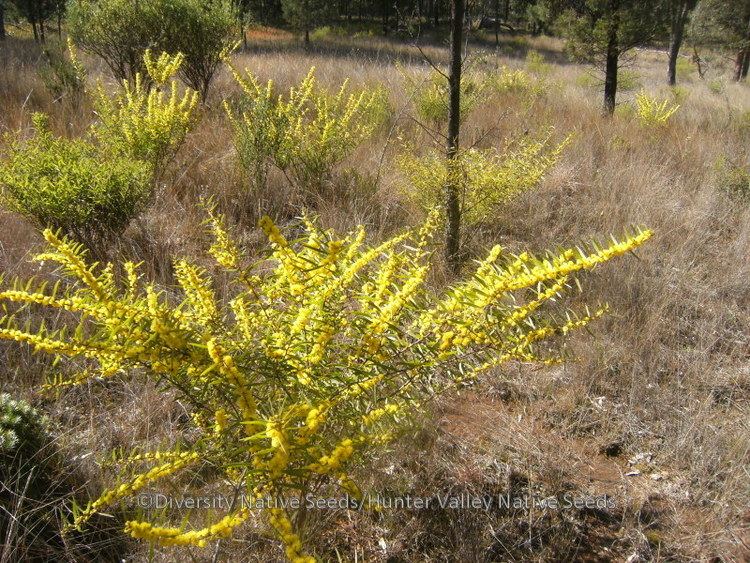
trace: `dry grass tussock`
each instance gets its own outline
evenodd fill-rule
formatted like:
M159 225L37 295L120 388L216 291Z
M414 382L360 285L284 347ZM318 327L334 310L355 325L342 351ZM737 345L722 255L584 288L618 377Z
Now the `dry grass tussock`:
M621 231L634 223L655 229L656 239L635 258L620 261L585 279L587 296L611 303L611 314L570 344L577 361L555 368L517 366L489 375L482 384L445 398L386 454L359 473L372 492L424 496L463 492L475 495L610 496L616 505L610 509L406 510L383 513L324 511L310 515L308 525L317 553L330 560L682 560L744 561L750 556L750 261L750 206L730 188L724 162L749 163L750 93L747 85L727 82L720 67L704 82L686 67L677 93L662 86L667 60L662 53L640 52L631 67L643 89L658 98L679 99L680 111L663 127L645 127L625 108L610 121L600 117L600 94L587 69L565 62L558 41L546 38L516 40L496 50L482 43L471 47L477 72L494 75L500 67L525 68L524 53L533 48L546 55L542 89L534 95L512 91L492 93L465 118L463 143L502 148L511 139L553 128L556 141L573 132L573 140L538 188L518 197L481 223L466 242L471 257L497 242L511 250L548 248ZM287 89L315 66L320 84L335 89L348 77L354 86L384 84L390 95L392 118L343 164L317 199L304 198L325 225L340 229L363 223L376 239L417 221L421 212L403 198L394 157L406 139L419 148L432 144L430 132L416 122L403 71L428 74L416 48L375 38L331 38L306 51L284 34L264 29L248 52L236 54L235 63ZM169 288L172 256L198 254L204 239L198 197L211 195L235 225L248 248L260 248L261 238L254 226L261 213L289 223L300 213L301 198L281 174L272 173L263 193L252 192L237 165L220 101L239 94L227 71L221 71L199 124L163 175L152 206L108 253L144 262L146 273ZM71 489L95 495L103 485L96 452L143 442L162 445L176 442L188 415L151 389L116 382L70 390L55 404L40 402L32 392L56 366L17 347L0 344L0 388L49 410ZM92 119L90 106L52 97L37 74L41 56L28 40L11 38L0 50L0 132L29 128L31 111L49 112L55 132L76 136ZM7 276L51 275L27 258L42 246L35 230L18 217L0 211L0 270ZM252 522L233 540L221 543L217 559L274 561L282 552ZM48 547L52 558L85 559L101 547L106 553L126 548L98 535ZM172 486L210 494L212 473L197 471ZM130 546L136 560L174 561L175 553ZM25 541L3 540L6 560L24 558ZM438 45L426 50L437 59L446 56ZM189 557L209 561L215 554L209 550ZM619 100L626 106L636 92L624 92ZM97 533L112 527L112 519L103 519Z

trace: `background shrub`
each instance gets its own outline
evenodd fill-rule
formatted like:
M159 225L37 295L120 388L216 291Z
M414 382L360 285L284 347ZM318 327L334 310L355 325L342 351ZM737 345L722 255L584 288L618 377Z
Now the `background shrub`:
M185 60L179 74L189 86L200 93L203 99L207 96L211 80L220 63L222 51L229 47L231 36L238 23L238 16L230 0L155 0L147 2L133 2L129 0L73 0L68 9L69 34L81 48L102 58L117 78L133 81L137 73L146 76L142 53L149 48L173 54L183 53Z

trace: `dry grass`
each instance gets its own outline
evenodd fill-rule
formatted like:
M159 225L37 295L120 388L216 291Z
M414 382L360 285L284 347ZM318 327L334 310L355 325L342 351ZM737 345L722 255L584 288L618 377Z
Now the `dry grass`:
M682 108L664 129L645 129L625 114L610 121L601 118L599 93L578 77L588 70L565 62L556 39L517 40L496 51L480 45L485 67L520 66L529 47L544 54L552 67L545 93L530 105L519 94L494 95L466 120L464 142L500 147L515 135L554 126L559 136L575 131L575 141L538 189L524 195L487 220L469 241L468 252L476 255L496 241L511 249L553 247L643 224L656 230L656 239L635 258L624 259L585 279L588 299L610 302L613 314L570 344L578 361L552 371L520 366L494 374L481 385L440 401L433 413L405 435L391 455L375 460L361 475L374 491L432 495L447 492L609 495L617 501L615 510L459 512L326 513L310 518L319 553L326 558L381 560L704 560L743 561L750 557L750 340L750 210L724 192L716 163L722 158L748 163L748 131L740 117L750 109L749 86L725 83L719 93L693 75L682 82ZM326 225L342 229L362 222L379 238L415 221L420 214L400 198L392 156L398 148L395 132L422 145L432 141L408 116L414 113L395 62L427 72L418 50L376 38L333 38L307 51L279 31L266 29L251 34L251 52L237 55L237 63L286 88L315 66L321 83L334 89L348 76L357 84L384 84L391 92L394 120L349 159L315 209ZM172 255L198 253L203 235L196 200L213 194L252 247L260 240L252 226L262 212L284 221L299 213L298 197L282 177L271 176L266 192L252 195L235 163L230 133L219 102L238 93L226 72L218 76L202 121L167 171L152 207L111 252L146 262L148 272L163 284L170 284ZM94 493L101 485L95 454L109 448L146 442L161 445L177 441L185 415L151 389L114 384L71 391L49 409L60 430L59 447ZM0 131L27 127L31 110L49 112L58 131L77 135L90 120L89 108L52 100L36 74L39 54L27 40L13 39L0 52ZM0 213L0 270L10 276L38 274L26 258L40 246L35 230L15 216ZM48 361L0 343L0 387L27 398L52 368ZM216 552L227 560L272 560L281 556L278 547L251 527ZM672 95L661 80L667 64L664 53L640 52L632 67L646 91L666 98ZM197 475L193 485L210 491L210 475ZM438 60L445 55L437 45L425 50ZM174 560L174 553L155 553L155 560ZM136 560L149 556L132 545ZM721 68L715 67L711 80L721 80ZM191 556L211 559L212 552Z

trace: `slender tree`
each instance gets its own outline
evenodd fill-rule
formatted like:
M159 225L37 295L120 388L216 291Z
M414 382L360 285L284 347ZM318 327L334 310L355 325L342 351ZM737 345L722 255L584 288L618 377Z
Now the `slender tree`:
M304 38L305 44L310 44L310 32L316 27L330 18L335 5L325 0L282 0L282 6L284 18L291 26L300 31L304 32Z
M609 115L615 112L618 85L618 73L624 54L636 47L645 44L655 36L662 24L662 12L659 3L648 0L592 0L580 1L572 0L570 8L562 18L561 23L568 40L566 46L570 54L579 60L604 69L604 112Z
M461 217L459 195L459 187L460 179L456 164L460 143L460 114L461 74L463 61L462 52L462 41L465 10L464 0L451 0L451 28L450 51L449 90L450 92L446 158L447 156L448 179L445 196L446 214L446 259L453 272L457 274L460 269L460 229Z
M698 0L666 0L666 6L669 19L670 33L669 55L668 68L668 85L676 85L676 76L677 62L685 34L685 30L692 12L696 7Z

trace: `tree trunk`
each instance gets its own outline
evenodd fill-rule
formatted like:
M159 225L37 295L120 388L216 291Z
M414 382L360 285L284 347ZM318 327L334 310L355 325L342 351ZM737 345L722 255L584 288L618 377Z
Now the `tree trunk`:
M673 87L676 83L676 75L678 58L683 39L685 21L680 14L677 18L672 21L670 36L668 72L668 84Z
M460 130L460 92L462 64L462 37L465 9L464 0L451 0L451 27L449 88L450 92L446 155L447 163L447 183L445 191L446 217L446 259L449 266L454 273L458 273L460 269L460 226L461 214L459 196L460 180L457 168Z
M390 4L390 0L383 0L382 22L383 28L383 34L388 36L389 28Z
M612 20L609 25L605 75L604 104L603 108L606 115L610 115L614 114L616 103L616 98L618 82L619 51L618 36L619 20L617 16L617 3L615 0L612 4Z
M495 0L495 14L494 18L495 20L494 24L495 40L495 47L499 46L499 39L500 17L500 0Z
M4 0L0 0L0 41L4 40L6 36L5 24L4 19Z
M744 45L738 53L735 62L734 80L740 82L747 76L747 67L750 63L746 60L750 58L750 13L746 19L745 26L746 32Z
M435 28L439 27L439 0L433 0L433 6L434 26Z
M32 26L34 39L35 43L39 43L39 35L36 23L37 22L33 20L31 23Z
M510 0L506 0L505 2L504 21L505 23L509 23L510 11L511 4Z
M305 32L304 39L305 45L309 45L310 43L310 33L309 28L305 28Z

